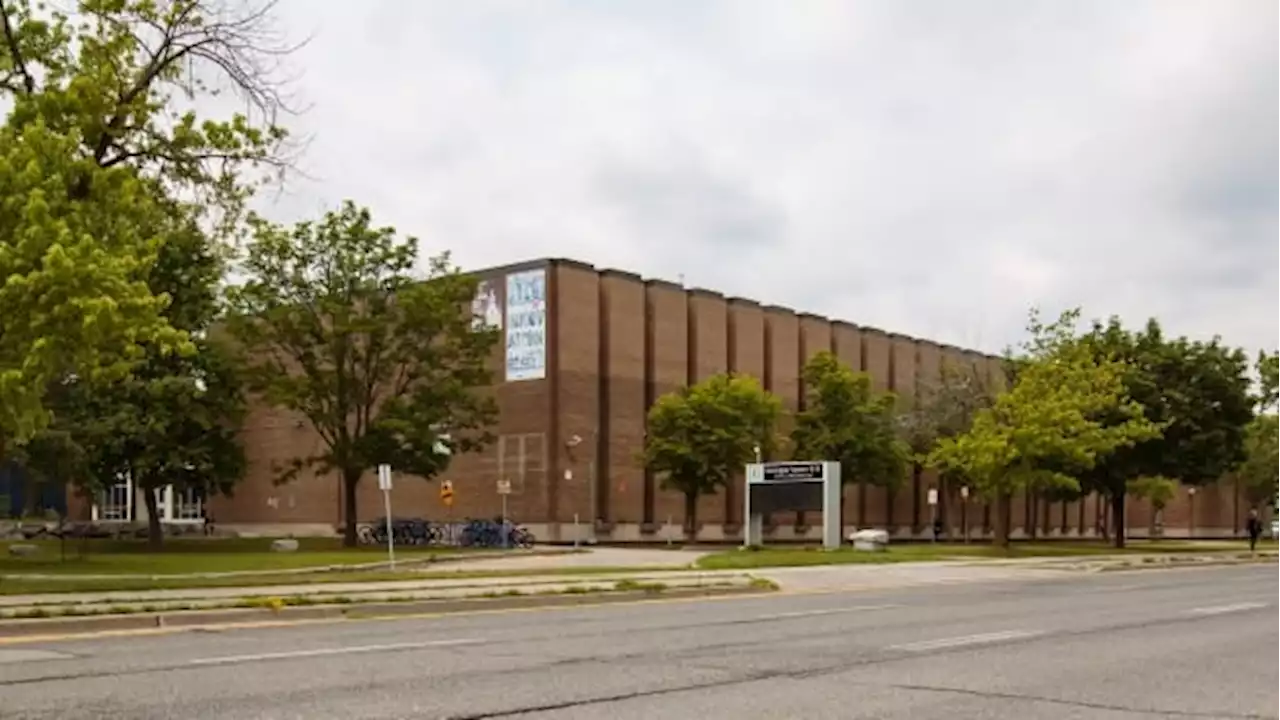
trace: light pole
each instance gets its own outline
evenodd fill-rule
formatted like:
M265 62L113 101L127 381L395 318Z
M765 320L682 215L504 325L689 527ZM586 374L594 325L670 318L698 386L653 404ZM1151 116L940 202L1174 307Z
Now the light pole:
M969 531L967 517L967 512L969 493L969 489L967 485L962 485L960 489L960 494L962 501L961 516L963 539L964 543L968 545L969 539Z

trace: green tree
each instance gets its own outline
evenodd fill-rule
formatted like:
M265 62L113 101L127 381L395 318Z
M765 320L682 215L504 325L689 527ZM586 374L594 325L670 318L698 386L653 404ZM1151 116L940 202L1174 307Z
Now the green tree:
M697 500L701 495L714 494L754 459L756 447L768 454L776 443L775 428L782 411L780 401L762 388L757 380L746 375L722 374L658 398L648 413L646 439L642 459L648 469L663 476L662 487L684 494L686 535L692 540L697 534Z
M288 229L254 218L243 271L248 280L230 292L232 310L227 328L243 350L250 384L268 404L304 415L323 442L324 450L316 456L297 458L281 471L279 481L287 481L308 467L341 474L345 518L344 543L356 544L357 486L365 472L384 462L398 470L429 479L446 469L452 453L478 450L493 439L487 429L496 418L496 403L484 389L492 381L488 362L499 336L495 330L474 326L469 310L477 281L451 267L447 254L433 258L425 282L412 275L418 248L416 238L398 239L393 228L372 226L369 212L348 202L318 222L302 222Z
M806 395L805 409L797 414L791 436L794 456L799 459L840 461L842 484L862 483L891 488L901 482L907 465L910 449L898 436L894 412L896 397L891 393L875 392L869 375L853 371L829 351L815 354L801 371Z
M1112 358L1124 364L1124 395L1141 405L1147 419L1162 426L1162 433L1116 450L1079 476L1085 487L1110 499L1113 539L1118 548L1125 544L1125 506L1129 480L1142 477L1168 477L1193 486L1216 482L1244 460L1246 428L1254 415L1247 358L1243 352L1223 346L1215 339L1207 342L1167 338L1154 318L1139 332L1127 331L1115 317L1105 324L1098 322L1080 339L1099 362ZM1131 420L1121 412L1096 416L1105 424L1123 426Z
M1147 501L1151 504L1153 511L1150 523L1149 534L1154 537L1158 518L1169 502L1175 497L1178 487L1178 483L1171 479L1158 476L1145 476L1129 480L1127 490L1128 494Z
M160 313L168 299L151 293L144 278L159 248L158 227L163 214L144 183L128 168L101 168L75 155L74 141L36 122L18 130L11 126L0 127L0 275L6 279L0 287L0 442L0 456L22 444L49 423L46 389L70 374L82 377L121 377L140 353L139 342L152 342L166 348L183 347L185 338L166 324ZM93 178L89 192L73 202L68 189L82 178Z
M1245 443L1246 455L1236 472L1246 499L1250 506L1256 508L1266 504L1274 504L1280 491L1280 438L1277 431L1277 416L1273 414L1260 414L1248 426Z
M1005 547L1009 539L1009 501L1015 492L1042 492L1054 488L1070 490L1079 487L1073 469L1088 469L1117 449L1157 435L1161 428L1143 417L1142 407L1125 396L1123 362L1096 359L1089 348L1075 339L1072 330L1079 313L1072 310L1046 326L1033 311L1028 328L1030 336L1012 388L998 396L992 408L978 410L969 431L940 440L927 462L942 472L962 472L973 484L980 495L996 504L996 540ZM1095 418L1114 415L1126 418L1124 422L1105 423Z
M272 41L267 3L235 10L216 0L78 0L71 14L41 1L0 0L0 100L10 109L0 130L0 276L5 278L0 301L0 457L24 443L49 422L46 391L68 377L93 380L123 376L143 352L143 344L190 350L182 335L165 326L158 314L167 299L147 292L147 271L171 225L193 214L214 236L229 237L253 187L288 164L284 134L274 120L285 105L273 74L289 49ZM239 93L253 111L219 121L202 118L180 106L226 89ZM197 198L193 204L170 202L175 197Z
M289 109L281 76L282 62L293 48L282 44L271 20L272 0L234 5L222 0L77 0L73 15L49 3L26 0L0 0L0 17L3 21L0 49L0 93L14 101L10 122L17 129L37 122L76 142L74 157L102 168L128 167L165 189L199 197L199 208L222 210L218 231L229 233L253 187L291 161L278 117ZM203 118L182 106L229 91L240 97L249 111L218 120ZM68 189L75 200L89 194L94 175L77 175Z
M972 363L960 364L944 359L937 378L919 379L914 395L905 403L898 421L903 437L910 448L913 480L917 486L929 454L941 439L956 436L968 430L976 413L993 405L997 392L990 373L980 366ZM940 501L943 505L939 510L945 518L948 489L955 484L967 482L964 477L952 472L940 474Z
M1259 379L1259 392L1258 403L1260 411L1275 410L1280 397L1280 352L1274 351L1268 353L1264 351L1259 353L1255 366Z
M246 458L238 436L246 408L241 378L225 343L207 337L219 313L218 288L223 276L223 263L214 243L189 215L185 222L171 226L147 280L152 292L172 299L164 312L169 325L196 338L192 354L171 354L153 343L142 344L144 355L127 377L109 383L71 377L50 391L55 411L54 429L67 434L84 451L86 471L71 479L89 494L125 475L131 478L148 508L148 535L152 546L160 546L163 536L157 493L171 485L176 494L192 490L201 498L230 492L243 475ZM172 208L169 218L179 218L179 208Z

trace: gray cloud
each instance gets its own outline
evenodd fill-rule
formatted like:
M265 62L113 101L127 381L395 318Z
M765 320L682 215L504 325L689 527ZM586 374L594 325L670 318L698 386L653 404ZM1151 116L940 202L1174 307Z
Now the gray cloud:
M299 91L314 107L299 123L314 139L306 168L318 180L298 183L270 210L284 220L351 196L432 249L452 248L463 265L484 266L544 255L567 256L812 311L951 342L997 349L1019 337L1027 306L1083 306L1089 315L1119 314L1134 325L1159 315L1170 331L1254 346L1277 346L1277 8L1260 0L1081 0L861 1L669 0L520 2L491 0L342 3L326 0L285 0L282 22L316 38L294 62L307 71Z

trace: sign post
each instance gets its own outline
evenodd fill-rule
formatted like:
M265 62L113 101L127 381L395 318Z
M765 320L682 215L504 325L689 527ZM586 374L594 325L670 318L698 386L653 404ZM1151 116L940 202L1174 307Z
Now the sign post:
M511 484L509 480L497 480L497 492L500 497L501 505L502 539L504 549L509 548L510 542L510 535L507 518L508 510L507 504L509 495L511 491Z
M746 466L746 491L744 495L744 546L755 546L763 543L763 518L765 514L779 510L821 511L823 518L823 546L828 549L838 549L842 543L841 488L840 462L776 462L772 463L754 463Z
M963 485L960 489L960 494L962 501L961 513L962 529L965 544L969 543L969 530L967 513L969 493L969 489L967 485Z
M394 537L391 510L390 492L392 488L392 479L391 466L387 464L380 464L377 469L379 488L382 492L384 497L384 508L389 562L391 569L395 569Z

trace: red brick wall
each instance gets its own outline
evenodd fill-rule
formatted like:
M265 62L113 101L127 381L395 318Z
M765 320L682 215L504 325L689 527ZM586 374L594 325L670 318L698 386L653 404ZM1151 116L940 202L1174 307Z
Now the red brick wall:
M601 278L602 303L600 332L605 349L602 373L606 387L601 414L602 457L601 462L601 488L606 504L603 520L618 523L640 523L644 518L644 472L639 458L644 442L646 404L645 389L646 378L645 287L639 276L617 271L603 271Z
M728 305L724 295L707 290L695 289L688 292L688 319L689 382L695 383L728 371ZM722 494L702 496L698 502L697 515L700 524L722 524L725 520L725 506Z
M683 496L658 489L639 464L647 407L657 397L721 371L753 374L793 412L802 405L801 367L815 353L829 349L854 370L868 372L875 388L907 396L936 377L943 362L977 364L999 384L1003 380L1000 358L773 307L614 271L603 271L572 261L546 259L477 273L492 284L504 308L506 274L541 267L547 271L547 373L545 379L503 383L504 349L494 349L495 396L499 405L498 441L481 452L456 457L444 477L455 482L455 506L447 512L438 499L438 482L398 476L394 490L395 514L438 518L496 515L500 504L495 485L500 477L511 481L510 514L525 523L600 519L606 523L683 522ZM243 433L250 461L248 476L232 498L214 498L209 507L220 524L340 523L341 511L338 477L307 472L283 487L273 484L274 465L321 450L318 437L305 421L260 406L251 413ZM851 486L844 503L845 524L928 530L927 488L937 480L928 472L916 489L907 477L888 517L888 497L881 489ZM1196 500L1196 527L1219 529L1237 525L1245 512L1229 485L1202 489ZM703 498L698 511L702 523L737 525L741 522L742 478L717 497ZM1070 531L1093 531L1098 499L1093 497L1064 506ZM359 516L366 521L382 514L381 496L370 476L359 490ZM1185 533L1190 505L1184 490L1165 512L1165 528ZM1151 509L1142 501L1130 503L1129 520L1134 530L1145 529ZM969 506L969 526L975 534L983 528L983 505L975 499ZM1028 502L1021 496L1014 499L1013 527L1025 527ZM1057 533L1063 524L1063 504L1049 506L1047 527ZM959 528L956 487L947 502L951 525ZM796 520L795 513L780 513L770 519L782 529ZM1043 505L1033 518L1045 527ZM566 442L576 434L582 441L571 449Z
M734 372L748 374L762 380L765 375L765 347L764 314L759 304L754 301L731 297L728 301L728 321L729 335L728 369ZM742 524L744 477L739 473L724 498L725 516L730 526L738 526Z
M763 380L766 389L775 394L781 401L785 411L789 415L799 409L800 338L798 318L793 310L776 306L764 306L766 370ZM793 512L779 512L766 519L766 525L794 526L798 516ZM779 430L784 439L789 433L792 425L785 419ZM786 458L782 456L767 459L781 460Z
M916 357L916 344L913 338L892 332L889 336L891 355L890 389L898 395L905 407L914 399L917 368ZM921 513L920 507L922 503L921 494L923 490L913 477L910 466L907 470L897 492L893 493L889 517L889 523L895 531L914 530Z
M649 342L649 366L648 375L652 399L687 385L689 377L688 362L688 307L686 291L678 285L653 280L646 282L648 321L650 329ZM683 517L683 494L660 488L660 480L649 475L654 487L652 508L649 515L655 523L666 523L669 518L678 525Z
M862 334L860 328L850 323L835 320L832 324L831 349L841 362L855 372L862 372ZM850 484L851 478L844 477L842 480L844 484L842 495L842 521L845 526L854 526L858 525L859 509L859 494L856 484Z

